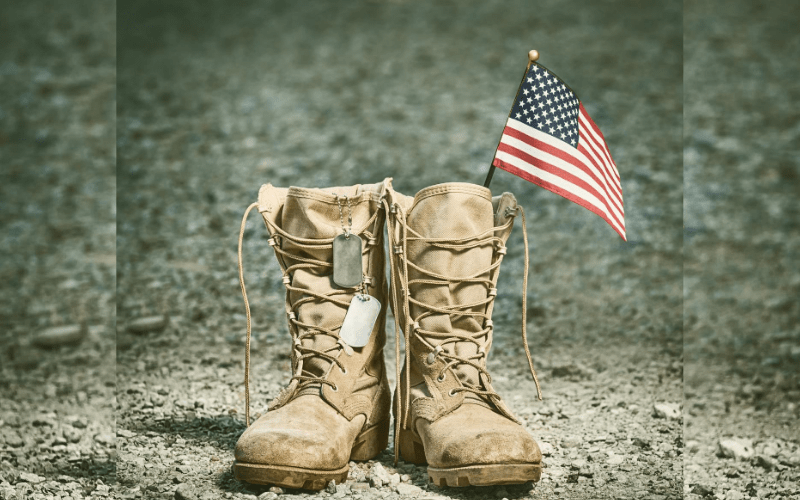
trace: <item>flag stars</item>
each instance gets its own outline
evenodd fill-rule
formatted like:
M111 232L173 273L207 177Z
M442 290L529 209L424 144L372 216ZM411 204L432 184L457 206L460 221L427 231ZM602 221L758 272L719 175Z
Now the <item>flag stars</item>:
M567 144L577 145L579 137L578 127L579 103L572 91L556 77L543 68L533 65L524 79L518 99L514 104L511 117L534 128L538 128L542 133L549 134L556 140L560 139Z

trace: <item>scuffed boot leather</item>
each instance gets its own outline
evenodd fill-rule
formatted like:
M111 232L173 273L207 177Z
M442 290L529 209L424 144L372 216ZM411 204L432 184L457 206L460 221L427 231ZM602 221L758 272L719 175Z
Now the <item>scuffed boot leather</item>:
M388 179L382 183L323 189L261 187L257 204L250 205L262 214L282 271L287 291L285 304L292 341L291 360L293 375L290 383L270 404L267 412L245 430L236 444L234 470L237 479L260 484L273 484L292 488L321 489L331 480L341 483L347 479L349 460L367 460L377 455L387 447L391 399L383 357L385 341L385 314L388 301L383 246L383 228L385 217L382 199L391 183ZM352 213L352 232L363 240L362 265L367 293L381 302L381 310L365 347L353 348L340 341L339 332L350 302L359 291L358 287L340 288L332 280L332 241L343 232L342 222ZM249 372L249 308L248 304L248 355L246 365ZM249 385L247 391L247 420L249 424Z
M509 410L492 387L486 364L492 341L493 328L491 317L500 265L518 208L515 197L508 192L493 199L488 188L465 183L448 183L425 188L413 198L392 191L388 197L393 306L399 329L406 338L406 359L402 374L398 375L395 406L396 450L404 461L427 465L431 481L440 486L460 486L522 483L539 479L541 472L541 453L536 442ZM536 378L525 341L531 371Z

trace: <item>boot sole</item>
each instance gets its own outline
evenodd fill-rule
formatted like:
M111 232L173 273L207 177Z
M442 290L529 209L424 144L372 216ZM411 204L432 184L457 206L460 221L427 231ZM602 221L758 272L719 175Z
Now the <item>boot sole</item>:
M329 481L335 480L338 485L346 481L349 471L349 463L340 469L330 470L321 470L279 465L258 464L235 461L233 465L234 477L238 480L254 484L269 485L275 485L280 487L297 489L318 490L325 488ZM389 418L365 430L357 436L353 445L349 459L355 461L362 461L371 459L380 454L388 446Z
M493 485L522 484L531 481L539 481L541 477L541 463L524 463L522 464L491 464L446 468L439 468L428 466L427 471L430 481L437 486L444 487L486 486ZM413 431L401 430L399 438L400 450L400 456L404 462L420 465L427 465L423 442Z

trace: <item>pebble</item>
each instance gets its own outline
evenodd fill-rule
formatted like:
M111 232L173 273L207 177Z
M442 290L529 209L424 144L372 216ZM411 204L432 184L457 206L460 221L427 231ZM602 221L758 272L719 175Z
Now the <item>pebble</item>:
M680 419L681 415L680 409L678 404L668 403L658 403L654 405L653 411L653 415L657 418L676 419L674 420Z
M81 440L82 436L82 432L74 428L68 427L63 428L63 435L65 439L71 443L77 443Z
M540 450L543 456L551 456L554 452L555 451L553 445L549 443L545 442L540 442L539 445Z
M278 498L278 495L273 492L269 491L261 494L256 498L259 500L274 500Z
M582 444L583 440L580 436L568 436L561 440L561 447L566 448L576 448Z
M766 455L758 455L753 458L753 464L757 466L761 467L768 471L782 468L780 464L776 459Z
M718 452L721 457L733 458L736 460L748 460L753 456L754 452L752 442L749 440L737 438L730 439L720 439L718 446Z
M160 315L156 316L152 316L139 318L130 322L127 327L127 330L132 333L141 334L160 331L166 327L169 319L167 315Z
M20 481L23 481L32 484L37 484L42 482L46 479L33 473L24 472L20 472L19 477Z
M696 453L698 452L700 448L700 444L698 441L694 440L690 440L685 443L686 450L690 453Z
M15 448L21 447L25 444L23 440L17 431L8 429L3 432L3 439L8 446Z
M384 467L379 463L375 463L370 470L369 476L370 484L377 488L389 484L391 480L390 476Z
M614 454L608 457L606 461L607 464L614 466L621 465L625 461L623 456Z
M395 491L403 497L415 497L422 493L423 490L419 487L411 484L400 483L395 486Z
M358 482L351 484L350 487L351 491L356 492L365 492L369 490L370 486L368 483Z
M281 495L284 494L284 490L282 488L275 486L271 486L268 491L273 493L277 495Z
M332 481L329 481L326 487L326 491L330 494L335 494L336 492L336 484L335 480L330 480Z
M34 335L32 342L37 346L45 348L55 347L72 344L76 343L83 339L87 332L86 328L80 325L69 325L65 326L61 326L48 328Z

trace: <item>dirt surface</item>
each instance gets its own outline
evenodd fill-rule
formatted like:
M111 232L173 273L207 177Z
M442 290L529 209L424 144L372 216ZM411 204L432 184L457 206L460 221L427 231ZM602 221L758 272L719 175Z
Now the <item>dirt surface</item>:
M320 498L324 497L381 498L678 498L683 492L682 389L682 14L679 3L616 3L514 2L332 2L203 3L125 2L119 3L118 88L118 345L117 481L113 491L121 498ZM489 366L501 394L545 449L545 469L541 483L505 488L440 489L427 484L423 467L392 463L392 448L373 461L353 465L348 483L316 494L273 491L236 482L230 472L234 444L243 430L244 311L236 275L236 238L240 217L261 184L327 186L374 182L391 175L398 190L408 194L446 180L482 183L530 49L538 48L544 64L572 85L605 133L622 174L630 242L624 244L601 219L578 206L503 172L495 174L493 192L514 191L528 215L532 269L528 295L529 334L546 399L536 403L519 336L523 250L519 230L512 235L494 318L497 331ZM260 223L252 220L245 235L245 267L254 313L253 410L260 413L288 380L289 337L284 323L282 282ZM142 334L130 333L125 326L140 317L169 314L170 326ZM382 468L400 484L371 487ZM664 403L678 418L654 417L654 405Z
M83 498L108 496L115 477L115 150L115 10L113 2L1 2L0 13L0 499Z
M782 2L757 6L744 2L686 2L685 21L684 195L686 232L684 238L685 300L685 404L687 408L685 435L687 450L685 489L688 498L800 498L800 346L800 252L800 207L797 200L800 189L800 112L790 104L800 98L799 70L796 56L800 40L793 22L800 13L795 2ZM736 458L721 457L724 450Z

